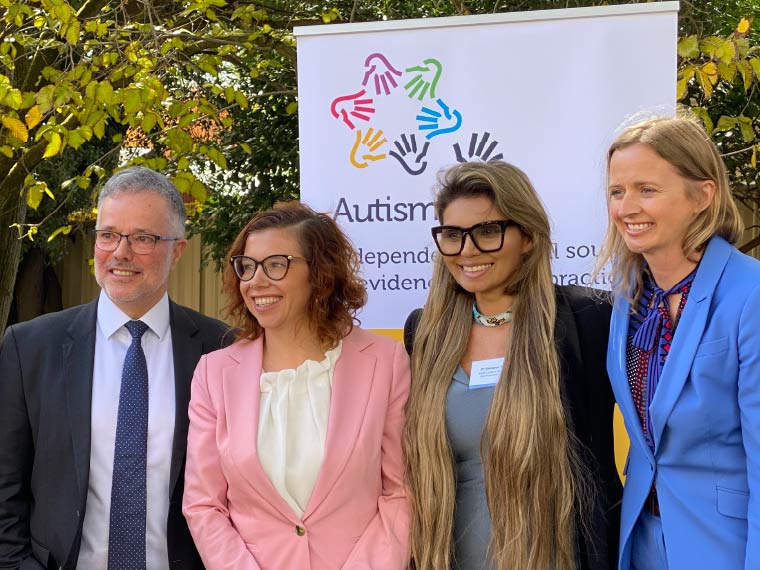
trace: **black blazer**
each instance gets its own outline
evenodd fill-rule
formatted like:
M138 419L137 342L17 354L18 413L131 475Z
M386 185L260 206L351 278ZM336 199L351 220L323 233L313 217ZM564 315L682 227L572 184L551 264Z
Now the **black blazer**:
M593 480L595 493L586 518L587 533L579 533L578 548L580 567L585 570L607 570L616 568L619 534L620 504L623 489L615 465L613 434L614 398L606 371L606 358L611 306L600 293L587 288L572 286L556 286L557 312L555 335L561 367L562 397L568 416L569 426L580 444L581 457ZM417 309L408 316L404 329L404 340L407 351L411 354L416 328L423 310Z
M0 520L0 568L51 568L74 569L78 558L88 488L91 433L91 398L97 307L96 301L9 327L0 346ZM170 472L171 493L167 525L167 540L170 568L188 570L203 568L181 511L191 378L200 356L232 340L226 338L227 325L170 301L170 315L175 375L176 416Z

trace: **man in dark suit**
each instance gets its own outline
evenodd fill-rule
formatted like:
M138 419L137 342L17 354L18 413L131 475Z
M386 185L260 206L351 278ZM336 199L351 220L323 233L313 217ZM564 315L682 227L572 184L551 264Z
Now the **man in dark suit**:
M187 245L184 235L185 209L178 191L166 177L143 167L121 170L107 182L100 194L94 253L96 279L102 290L96 301L9 327L0 349L0 568L123 570L203 569L181 512L190 387L193 370L200 356L224 345L226 325L168 300L168 277Z

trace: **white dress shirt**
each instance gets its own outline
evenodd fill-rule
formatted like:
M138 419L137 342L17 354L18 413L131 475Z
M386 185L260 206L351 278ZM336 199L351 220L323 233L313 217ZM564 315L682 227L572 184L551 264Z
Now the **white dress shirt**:
M98 303L94 365L92 385L90 471L82 538L77 566L78 570L107 570L112 478L121 378L124 360L132 339L124 324L131 319L115 306L105 293L101 292ZM166 293L141 319L149 328L141 339L148 370L149 396L147 458L147 491L146 566L148 570L168 570L167 525L170 494L170 472L175 420L175 384L168 297Z
M326 353L323 361L307 360L295 369L288 369L277 372L262 372L260 379L261 396L257 443L257 450L261 465L276 489L298 517L302 517L314 488L323 460L330 406L332 380L334 368L342 347L342 340L336 348Z

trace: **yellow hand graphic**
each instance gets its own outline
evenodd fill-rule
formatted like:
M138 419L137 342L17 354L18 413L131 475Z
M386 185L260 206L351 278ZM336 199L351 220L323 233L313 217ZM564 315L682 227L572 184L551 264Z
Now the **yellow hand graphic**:
M386 158L387 154L372 154L380 147L388 141L383 136L383 131L379 130L375 133L373 128L368 128L365 135L363 137L361 129L356 132L355 142L352 148L350 156L350 161L353 166L357 168L365 168L369 165L368 161L378 161ZM366 147L365 154L358 155L364 146ZM359 160L356 159L359 155Z

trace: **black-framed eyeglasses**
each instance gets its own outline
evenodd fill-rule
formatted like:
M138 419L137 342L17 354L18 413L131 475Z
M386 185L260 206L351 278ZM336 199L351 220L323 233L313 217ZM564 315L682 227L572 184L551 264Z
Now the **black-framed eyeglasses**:
M262 267L266 276L270 279L276 281L284 279L288 272L291 262L297 260L306 261L302 258L290 255L281 254L269 255L261 261L247 256L241 255L230 257L230 262L238 278L244 282L250 281L254 276L258 267Z
M464 247L466 236L469 235L476 248L483 253L495 252L502 248L506 229L511 226L520 226L512 220L493 220L479 223L467 228L449 225L438 226L431 228L431 232L440 253L445 256L459 255Z
M95 246L102 251L109 252L113 252L118 248L122 238L126 238L130 247L135 254L148 254L152 252L159 241L177 241L183 238L162 236L153 234L144 233L122 234L109 230L100 230L96 229L92 231L95 238Z

